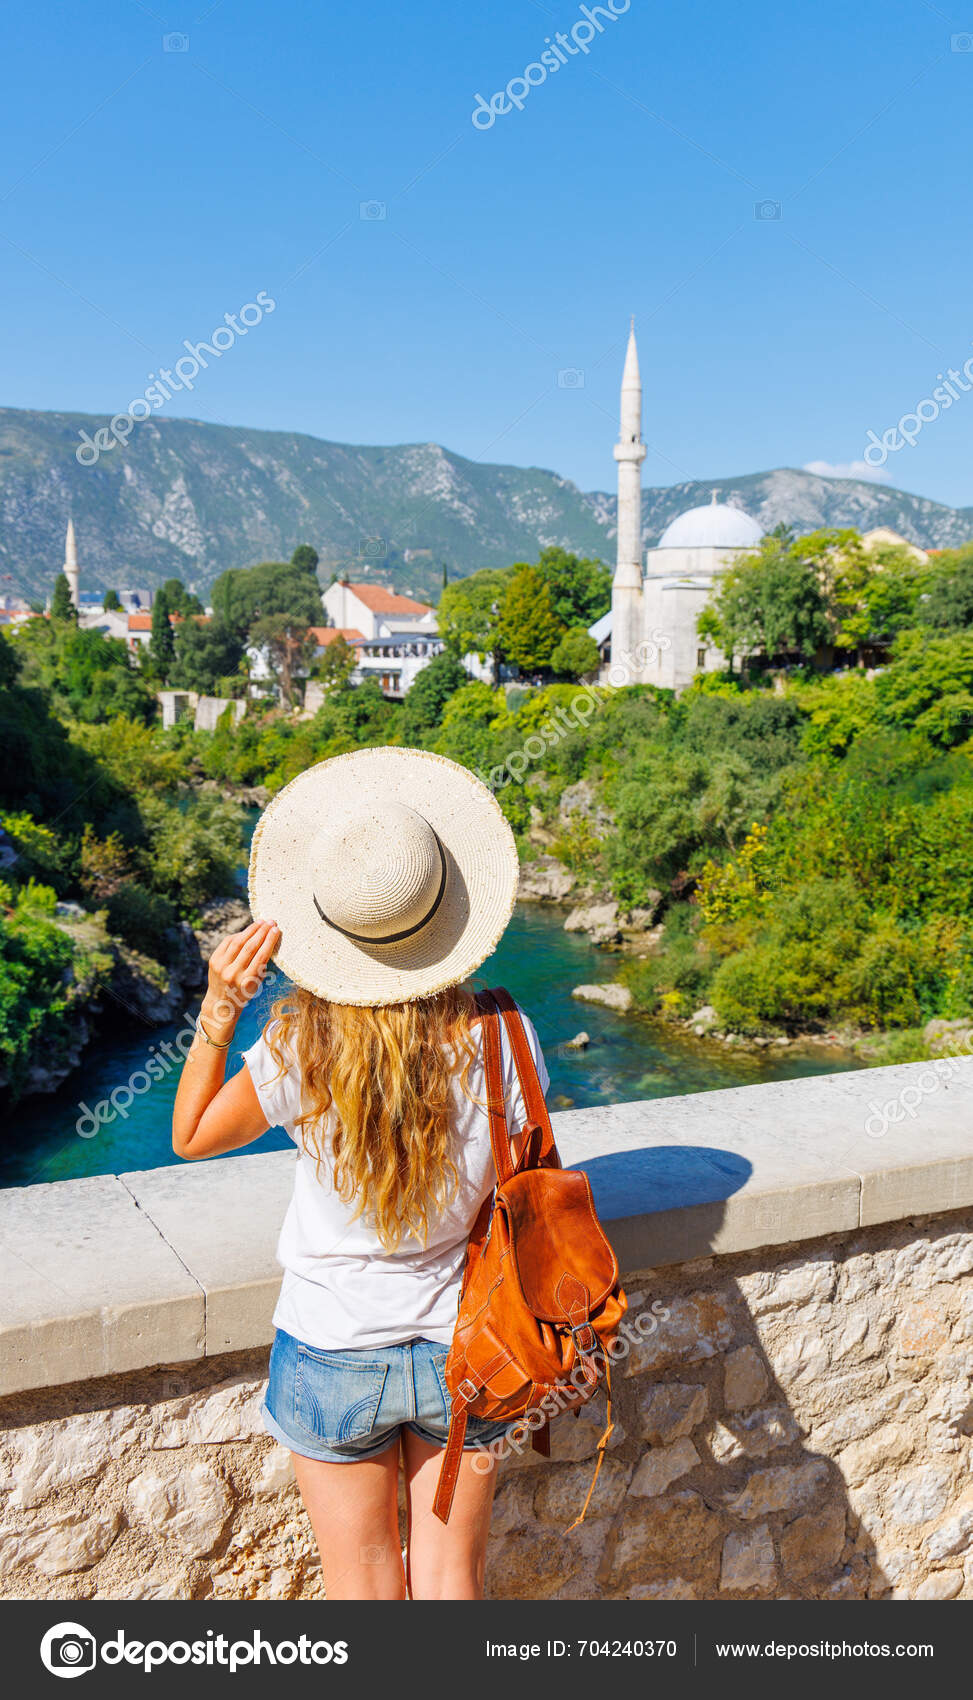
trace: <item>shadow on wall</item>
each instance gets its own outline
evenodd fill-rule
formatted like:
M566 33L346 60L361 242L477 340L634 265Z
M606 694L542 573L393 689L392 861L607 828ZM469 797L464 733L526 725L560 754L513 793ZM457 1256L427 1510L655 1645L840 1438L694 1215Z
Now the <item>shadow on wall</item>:
M564 1532L584 1502L606 1404L601 1396L576 1419L563 1415L552 1427L552 1465L538 1465L529 1447L503 1464L488 1562L487 1595L498 1598L878 1598L889 1590L870 1538L850 1505L843 1476L831 1458L807 1445L810 1420L841 1412L842 1390L827 1376L828 1351L801 1319L802 1310L832 1296L835 1263L815 1247L798 1263L779 1247L717 1263L709 1254L724 1219L726 1202L752 1174L747 1160L717 1148L674 1146L615 1153L583 1163L624 1271L630 1303L629 1351L612 1371L615 1428L586 1521L572 1533ZM658 1253L648 1269L644 1216L651 1213ZM774 1292L782 1265L788 1270L779 1295Z

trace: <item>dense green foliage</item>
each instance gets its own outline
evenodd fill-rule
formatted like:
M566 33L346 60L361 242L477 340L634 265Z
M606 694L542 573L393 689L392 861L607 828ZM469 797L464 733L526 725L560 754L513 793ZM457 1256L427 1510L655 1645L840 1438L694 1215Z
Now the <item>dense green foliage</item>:
M829 1027L913 1031L932 1016L973 1016L973 548L922 561L899 547L868 556L855 532L820 532L798 540L781 530L724 576L700 628L735 655L740 669L702 676L680 697L648 687L579 686L598 664L587 627L608 601L606 569L551 549L536 564L482 572L445 588L439 618L448 649L420 673L402 704L386 701L375 679L351 687L347 647L333 642L317 660L326 700L309 719L254 701L239 726L228 713L213 734L159 730L151 689L123 647L66 619L30 621L12 643L0 636L0 808L13 862L0 930L0 1069L16 1087L42 1043L57 1042L71 1005L97 971L97 942L54 912L57 899L76 899L105 918L111 937L165 961L175 921L230 885L239 851L238 811L198 779L276 790L314 761L387 742L422 746L469 766L492 786L527 859L546 849L623 906L658 911L662 930L653 952L621 967L642 1009L675 1018L712 1003L722 1026L748 1035ZM310 654L306 624L321 621L312 550L300 548L294 560L223 574L215 620L199 626L187 601L178 609L172 679L188 688L213 690L240 669L244 636L260 637L288 698ZM463 656L515 661L527 677L505 689L466 675ZM582 781L585 807L562 813L564 792Z
M445 588L438 609L439 628L450 654L458 661L470 653L492 662L496 680L502 662L508 662L528 673L549 669L578 677L597 666L597 653L591 661L593 646L580 647L578 632L587 637L587 628L610 606L611 574L604 562L581 558L556 546L542 551L535 567L522 562L505 569L485 569ZM559 661L555 664L554 653L561 646ZM573 643L563 647L569 635Z
M230 569L215 580L211 592L212 608L220 621L242 640L257 620L274 616L285 616L296 625L322 624L321 596L315 570L295 563L265 562L248 568Z
M4 868L0 938L0 1077L14 1093L22 1088L36 1060L55 1058L68 1040L72 1008L94 996L94 980L112 972L111 937L164 965L179 947L173 924L212 897L229 891L242 848L240 809L191 785L193 747L151 724L156 703L122 644L64 620L29 621L12 642L0 633L0 818L10 865ZM82 905L98 922L55 910L59 899Z
M220 695L222 686L235 677L241 690L244 682L241 669L244 658L244 647L234 630L216 617L205 623L189 619L182 621L175 631L175 658L170 677L171 683L178 688L197 692L206 695Z

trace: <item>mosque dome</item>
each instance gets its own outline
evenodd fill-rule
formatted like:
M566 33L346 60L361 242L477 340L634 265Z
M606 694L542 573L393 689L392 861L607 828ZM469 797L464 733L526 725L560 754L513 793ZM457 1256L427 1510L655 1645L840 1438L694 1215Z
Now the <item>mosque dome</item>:
M753 548L760 544L763 534L760 524L742 509L719 503L714 496L712 503L691 509L678 516L666 527L656 547L661 548Z

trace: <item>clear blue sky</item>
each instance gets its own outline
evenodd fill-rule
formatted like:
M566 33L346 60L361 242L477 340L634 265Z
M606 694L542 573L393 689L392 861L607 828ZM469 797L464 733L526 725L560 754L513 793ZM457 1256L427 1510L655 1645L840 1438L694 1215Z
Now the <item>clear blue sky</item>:
M583 16L574 0L490 0L490 6L252 0L55 3L7 13L0 118L3 404L115 414L143 391L149 376L264 288L279 306L166 412L373 444L435 440L470 457L547 466L591 489L613 486L618 382L629 313L636 313L644 384L647 483L860 458L869 426L880 434L973 352L971 168L973 50L973 6L955 15L926 0L820 0L813 6L636 1L488 130L470 123L477 92L488 100ZM973 503L973 392L888 461L891 482L955 504ZM780 219L754 217L755 201L780 201ZM163 51L164 34L188 36L188 51ZM384 205L386 217L360 217L361 202ZM557 384L563 371L584 373L583 385Z

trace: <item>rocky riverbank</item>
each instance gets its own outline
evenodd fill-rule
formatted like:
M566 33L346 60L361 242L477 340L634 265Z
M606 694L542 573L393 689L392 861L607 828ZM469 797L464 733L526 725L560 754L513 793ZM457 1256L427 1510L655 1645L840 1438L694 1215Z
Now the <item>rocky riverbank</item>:
M20 1097L53 1093L82 1062L85 1047L110 1024L123 1020L155 1028L175 1020L198 995L206 977L206 962L221 937L250 923L250 911L245 899L230 896L207 904L195 929L184 920L169 931L165 963L108 933L103 913L88 911L75 902L58 903L53 922L70 936L77 949L78 969L70 986L71 995L58 1043L35 1060L20 1087Z
M585 934L593 943L610 954L631 958L648 957L658 949L670 895L653 889L645 905L625 910L608 889L581 879L546 849L522 865L518 897L523 902L548 905L563 913L564 931ZM665 1015L666 1023L693 1038L715 1045L753 1051L818 1048L858 1053L864 1063L886 1061L886 1046L896 1043L897 1036L858 1029L824 1030L808 1028L789 1033L749 1034L722 1028L717 1009L706 1003L687 1016ZM914 1040L910 1057L935 1056L973 1048L973 1023L933 1021ZM637 1000L623 978L583 984L572 989L573 998L602 1005L620 1013L639 1012ZM532 829L529 839L550 841L551 835Z

